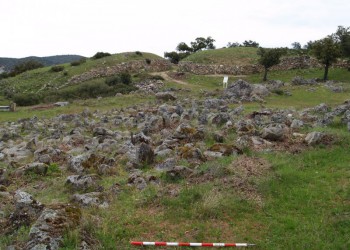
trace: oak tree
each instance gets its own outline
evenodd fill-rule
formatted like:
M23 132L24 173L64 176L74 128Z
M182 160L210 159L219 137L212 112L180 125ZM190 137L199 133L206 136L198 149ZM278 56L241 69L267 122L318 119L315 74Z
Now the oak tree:
M262 65L264 68L264 74L263 81L266 81L267 79L267 75L269 68L280 63L280 59L282 55L286 54L286 49L282 48L272 48L274 49L259 48L259 49L257 52L257 54L261 57L258 59L258 63Z

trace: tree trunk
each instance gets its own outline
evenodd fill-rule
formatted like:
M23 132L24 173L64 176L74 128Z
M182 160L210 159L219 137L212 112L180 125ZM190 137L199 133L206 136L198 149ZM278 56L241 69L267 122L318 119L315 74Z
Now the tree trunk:
M263 76L263 81L267 81L267 78L268 68L265 68L264 77Z
M324 73L324 78L323 79L324 81L328 80L328 75L329 65L330 67L329 63L327 63L325 64Z

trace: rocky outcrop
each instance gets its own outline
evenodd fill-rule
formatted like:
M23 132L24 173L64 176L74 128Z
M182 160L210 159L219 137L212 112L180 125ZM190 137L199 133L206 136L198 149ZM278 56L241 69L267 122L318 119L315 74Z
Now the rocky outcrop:
M66 180L66 186L71 189L77 191L96 191L100 189L100 187L97 183L97 180L101 179L96 175L84 175L86 176L78 175L71 175L73 176L68 176Z
M29 235L30 239L26 244L24 248L26 250L41 249L45 249L56 250L62 246L64 233L77 227L80 223L81 213L80 209L74 206L67 204L59 204L55 205L51 205L44 209L40 216L37 220L31 227Z
M172 101L177 99L175 95L173 93L169 92L160 92L156 93L156 98L160 100L166 101L170 101L168 100Z
M34 199L29 193L19 190L18 189L15 193L14 197L15 211L10 215L8 223L9 223L7 230L9 232L11 232L21 227L22 226L30 226L40 215L44 207L41 203Z
M229 84L227 88L224 91L223 98L231 100L229 101L235 103L242 101L260 101L270 93L266 87L262 85L256 84L251 84L241 79L240 79L235 82L231 84Z

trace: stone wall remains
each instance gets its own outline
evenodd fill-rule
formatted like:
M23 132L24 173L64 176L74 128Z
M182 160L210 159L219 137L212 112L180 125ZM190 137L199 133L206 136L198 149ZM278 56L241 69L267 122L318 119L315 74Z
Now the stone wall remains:
M123 63L108 67L95 68L82 74L74 76L68 80L68 84L73 84L83 82L95 78L112 76L124 72L135 73L139 72L143 70L151 72L156 72L169 70L171 68L171 64L169 61L162 59L158 59L156 60L152 60L149 64L145 61L132 61Z
M263 72L264 68L259 64L245 65L227 65L205 64L199 64L191 62L179 62L179 72L187 72L199 75L225 74L232 75L244 75ZM308 56L302 56L300 57L292 57L282 58L280 64L274 66L269 70L281 70L300 69L317 68L321 68L322 66L317 60ZM347 62L339 62L333 66L336 67L349 67Z

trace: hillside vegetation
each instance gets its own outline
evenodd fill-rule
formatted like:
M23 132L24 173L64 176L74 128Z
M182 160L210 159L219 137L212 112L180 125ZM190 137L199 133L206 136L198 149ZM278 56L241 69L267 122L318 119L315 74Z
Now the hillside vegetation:
M226 48L211 50L205 50L194 53L187 57L183 60L184 62L188 61L196 63L205 64L215 64L238 65L246 65L258 63L257 62L258 57L257 52L258 48L248 47L236 47L232 48Z
M0 80L0 91L2 94L11 98L18 93L23 94L33 94L38 95L52 91L67 89L75 87L68 83L69 79L94 69L105 68L132 61L143 61L147 60L162 59L158 56L150 53L139 53L132 52L128 53L124 53L116 54L98 59L88 59L82 62L77 61L77 66L73 63L68 63L53 67L46 67L28 71L16 76ZM105 79L99 79L103 82Z

